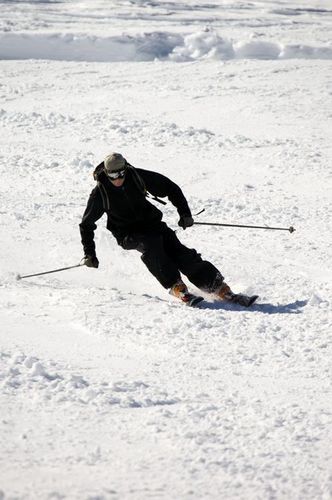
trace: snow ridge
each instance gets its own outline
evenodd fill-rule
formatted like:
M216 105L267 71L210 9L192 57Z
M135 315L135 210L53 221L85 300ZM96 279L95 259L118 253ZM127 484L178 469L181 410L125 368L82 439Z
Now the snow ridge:
M107 62L169 60L179 62L192 61L206 59L220 60L239 59L261 59L265 60L286 59L332 59L332 48L328 46L319 46L300 44L287 44L259 39L253 35L247 40L240 40L236 41L220 36L215 30L206 29L185 35L176 34L169 32L155 32L133 35L124 34L117 36L104 37L85 34L57 33L0 33L0 59L7 60L36 59L74 61Z

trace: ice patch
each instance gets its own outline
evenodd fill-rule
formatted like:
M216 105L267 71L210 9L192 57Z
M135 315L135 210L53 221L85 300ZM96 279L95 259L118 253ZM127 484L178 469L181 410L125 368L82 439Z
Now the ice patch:
M235 41L224 38L212 30L206 29L185 36L168 32L155 32L133 35L122 34L118 36L102 37L87 35L65 34L55 33L51 34L41 33L1 33L0 38L0 59L9 60L36 59L74 61L102 62L170 60L179 62L206 59L220 60L253 58L258 59L332 59L332 48L328 46L316 46L297 44L287 45L277 42L262 40L241 40Z

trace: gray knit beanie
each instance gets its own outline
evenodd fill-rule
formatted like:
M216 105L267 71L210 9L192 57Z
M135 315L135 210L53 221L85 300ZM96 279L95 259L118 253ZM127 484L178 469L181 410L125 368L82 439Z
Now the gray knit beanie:
M124 169L127 163L124 157L119 153L111 153L111 154L107 156L104 160L104 167L106 172L108 173L115 172L119 170Z

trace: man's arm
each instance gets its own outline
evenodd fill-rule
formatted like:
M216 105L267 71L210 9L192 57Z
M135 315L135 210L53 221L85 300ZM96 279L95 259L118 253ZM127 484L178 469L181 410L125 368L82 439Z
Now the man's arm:
M98 187L95 187L91 193L88 201L87 206L83 215L82 221L79 226L80 228L81 240L83 247L85 256L97 257L96 256L94 237L94 232L97 227L95 223L103 214L104 210L101 195Z
M180 217L191 217L191 212L186 199L182 191L178 185L165 176L156 172L149 171L141 169L137 169L138 174L141 176L145 184L147 191L154 196L161 197L168 197L171 203L176 207Z

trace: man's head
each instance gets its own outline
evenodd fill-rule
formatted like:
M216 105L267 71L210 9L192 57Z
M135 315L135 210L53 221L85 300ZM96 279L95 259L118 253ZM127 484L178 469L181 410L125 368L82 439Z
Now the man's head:
M124 183L125 171L127 163L124 157L119 153L112 153L104 159L104 169L106 174L112 183L116 186L120 186Z

